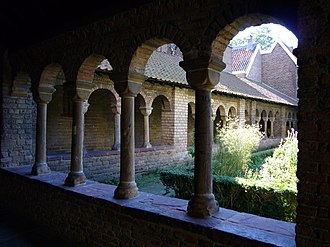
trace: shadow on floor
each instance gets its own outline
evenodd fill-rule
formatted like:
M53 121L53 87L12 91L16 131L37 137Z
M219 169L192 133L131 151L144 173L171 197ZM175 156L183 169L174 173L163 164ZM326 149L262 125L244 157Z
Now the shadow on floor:
M30 220L26 219L14 214L8 210L4 209L0 207L0 247L56 247L70 247L74 246L52 232L48 229Z

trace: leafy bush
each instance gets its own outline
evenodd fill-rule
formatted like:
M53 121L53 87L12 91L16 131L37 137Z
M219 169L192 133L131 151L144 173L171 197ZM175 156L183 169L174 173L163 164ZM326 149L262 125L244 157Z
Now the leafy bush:
M246 125L242 126L236 121L230 121L226 127L219 129L219 135L217 136L219 144L219 149L215 153L213 158L214 160L214 171L216 175L223 175L235 177L244 176L248 169L248 165L251 159L251 152L256 149L263 135L260 132L257 126Z
M275 149L273 155L267 158L265 163L259 173L260 179L276 186L284 187L285 188L289 187L293 190L297 190L297 182L298 180L296 176L297 166L297 157L298 147L297 132L293 129L288 133L288 137L280 144L278 148Z
M290 189L276 188L272 188L270 184L265 182L252 179L236 178L225 176L213 176L213 183L214 195L219 202L221 207L254 214L277 219L294 222L296 215L296 191ZM175 169L162 171L160 174L160 178L163 184L169 189L174 189L176 198L190 199L193 192L193 166L186 169Z
M253 173L257 173L262 167L262 166L265 162L267 157L272 156L274 152L274 149L267 149L265 150L254 152L251 154L251 160L249 164L248 165L248 169Z

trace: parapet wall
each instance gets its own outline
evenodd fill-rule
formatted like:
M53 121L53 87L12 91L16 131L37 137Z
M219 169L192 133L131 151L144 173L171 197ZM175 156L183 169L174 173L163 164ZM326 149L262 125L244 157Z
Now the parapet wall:
M187 201L140 192L138 197L126 200L117 200L113 198L114 186L99 183L88 180L85 185L74 187L64 187L63 182L66 174L57 172L36 176L28 175L31 169L30 165L10 168L0 168L0 195L1 199L0 206L11 210L15 213L34 220L79 246L214 246L295 246L294 239L295 235L294 230L296 224L251 215L221 208L219 212L206 219L198 219L190 217L186 213Z

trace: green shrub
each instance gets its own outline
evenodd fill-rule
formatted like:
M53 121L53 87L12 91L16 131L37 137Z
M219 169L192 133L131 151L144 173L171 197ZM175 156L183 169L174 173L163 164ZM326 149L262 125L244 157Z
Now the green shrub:
M296 214L296 191L290 189L276 188L272 188L270 184L265 182L252 179L236 178L225 176L214 176L213 181L213 188L215 197L219 202L221 207L232 209L237 211L250 213L258 215L287 221L294 222ZM193 168L189 167L188 169L175 169L163 171L160 174L160 178L164 186L174 190L176 198L190 199L193 192Z
M251 152L256 149L263 135L260 132L257 126L245 125L240 125L235 121L230 121L226 127L219 129L219 135L217 136L219 144L219 148L215 153L213 157L214 167L214 171L216 175L228 176L237 177L244 176L248 170L248 165L251 159Z
M267 158L265 163L259 173L259 176L261 180L271 184L276 187L280 186L281 187L285 188L289 187L293 190L297 190L297 182L298 180L296 176L297 166L297 159L298 147L297 132L292 129L285 141L280 144L278 148L275 149L273 155Z
M251 160L249 164L248 165L248 169L253 173L259 172L259 171L262 167L262 166L265 162L267 157L272 156L274 152L274 149L267 149L265 150L254 152L251 154Z

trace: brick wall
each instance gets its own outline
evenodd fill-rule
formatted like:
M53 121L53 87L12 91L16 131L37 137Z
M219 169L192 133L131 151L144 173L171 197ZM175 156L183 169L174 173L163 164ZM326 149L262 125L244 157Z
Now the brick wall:
M13 166L31 164L34 162L36 118L36 105L32 97L32 93L28 91L26 96L10 96L11 90L4 82L2 85L2 108L3 116L2 114L1 147L1 166Z
M115 99L111 92L107 90L101 89L103 90L97 90L93 92L88 101L89 105L88 111L85 114L85 134L84 145L86 150L111 150L114 143L114 115L111 108L112 105L115 104Z
M254 59L252 61L254 62L249 66L251 66L249 71L247 71L247 73L246 77L249 79L254 80L260 82L261 82L263 78L262 77L262 62L263 64L262 57L260 51L260 49L259 48L256 52Z
M47 149L48 153L65 152L71 152L71 144L72 134L71 136L72 128L72 117L68 116L64 114L63 101L63 86L57 86L55 91L52 96L52 101L48 103L47 110Z
M262 65L262 81L271 86L288 95L292 97L297 97L297 69L295 64L288 55L282 48L278 43L274 49L271 53L267 53L262 55L263 62Z
M0 190L0 197L5 199L2 206L8 208L18 215L23 215L30 218L78 246L212 246L294 246L294 224L236 212L231 210L223 209L214 216L206 220L196 219L186 215L187 201L178 199L159 196L141 192L138 197L127 200L117 200L113 198L114 186L91 182L74 188L62 186L66 174L56 173L50 174L40 177L30 177L26 175L27 167L23 167L15 172L0 169L0 187L6 189Z
M175 167L186 164L191 161L191 157L187 155L187 149L180 147L174 147L164 146L162 147L153 147L149 149L141 148L136 148L135 159L135 166L136 176L138 176L159 170L159 169ZM84 167L84 172L88 179L91 179L102 182L120 178L119 177L119 167L120 151L88 151L84 153L83 165ZM47 162L51 170L68 173L70 169L70 154L55 154L47 156Z

